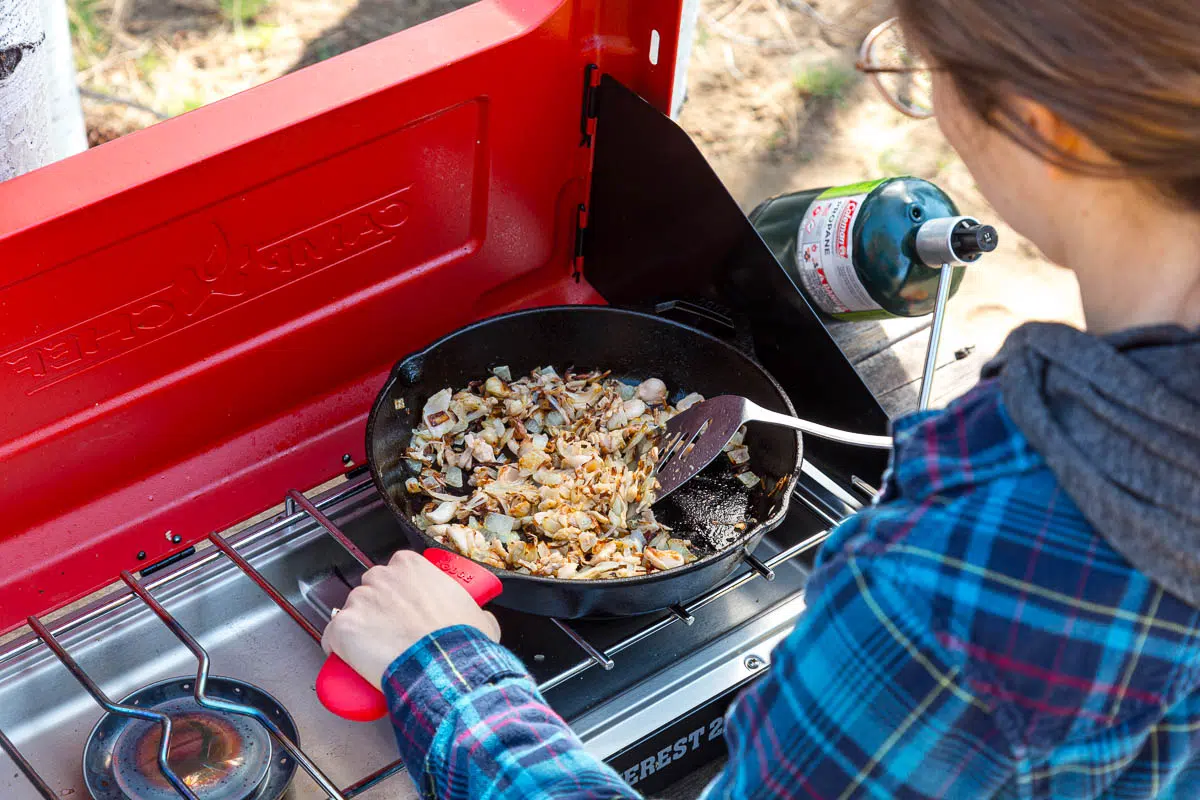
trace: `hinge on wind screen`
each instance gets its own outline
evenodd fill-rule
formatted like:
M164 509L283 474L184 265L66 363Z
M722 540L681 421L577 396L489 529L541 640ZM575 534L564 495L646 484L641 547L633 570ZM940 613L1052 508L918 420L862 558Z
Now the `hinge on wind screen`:
M573 266L573 277L578 284L581 280L584 262L585 239L588 220L587 207L583 204L579 204L577 208L577 216L575 232L575 240Z
M581 116L582 147L591 147L593 142L596 128L596 105L597 89L600 83L600 73L597 64L588 64L585 69L583 102Z

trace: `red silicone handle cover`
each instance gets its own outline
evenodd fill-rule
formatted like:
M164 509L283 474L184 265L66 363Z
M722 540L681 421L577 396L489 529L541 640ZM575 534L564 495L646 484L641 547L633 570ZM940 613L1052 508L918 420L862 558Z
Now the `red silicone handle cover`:
M375 721L386 715L388 710L384 695L336 655L332 655L325 662L316 680L316 692L321 703L332 713L349 720L361 722ZM442 549L430 548L423 553L424 557L463 586L479 606L483 606L502 593L502 582L482 565Z
M316 692L321 703L334 714L348 720L359 722L372 722L387 715L388 709L384 695L356 672L337 655L332 655L327 658L318 675L316 683Z
M431 548L424 551L424 557L463 586L480 607L485 605L500 595L503 587L501 581L484 566L449 551L437 548Z

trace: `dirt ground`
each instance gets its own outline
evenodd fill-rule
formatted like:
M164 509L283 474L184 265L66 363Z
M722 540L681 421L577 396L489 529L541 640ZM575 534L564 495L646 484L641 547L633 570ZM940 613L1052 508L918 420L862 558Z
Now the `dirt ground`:
M948 347L974 347L983 358L996 351L1011 328L1030 318L1082 322L1074 277L1044 262L1034 247L1000 223L933 122L909 120L891 109L853 69L854 55L864 34L889 13L884 0L702 0L681 124L697 142L747 211L767 196L792 190L902 174L928 178L946 189L966 212L1000 227L1002 249L971 272L952 309L946 337ZM472 0L69 0L90 139L95 144L184 112L468 4Z

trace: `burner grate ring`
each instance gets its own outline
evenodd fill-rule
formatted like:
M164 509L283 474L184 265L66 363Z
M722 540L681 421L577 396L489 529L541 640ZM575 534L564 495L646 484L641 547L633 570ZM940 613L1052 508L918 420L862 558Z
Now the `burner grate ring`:
M174 729L170 743L169 766L203 800L279 800L295 775L296 762L278 740L253 718L201 707L194 699L194 679L174 678L139 689L121 702L125 705L148 709L171 716ZM106 714L95 727L85 747L83 767L85 782L93 800L175 800L181 796L158 769L157 758L162 729L154 723L117 714ZM266 692L248 683L212 675L207 682L206 695L213 700L253 708L268 716L291 741L299 743L296 726L288 712Z

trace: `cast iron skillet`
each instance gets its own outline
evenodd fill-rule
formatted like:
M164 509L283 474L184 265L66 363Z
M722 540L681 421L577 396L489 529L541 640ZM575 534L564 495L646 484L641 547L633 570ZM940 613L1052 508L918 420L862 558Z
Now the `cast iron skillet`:
M553 366L563 375L567 369L604 369L631 383L655 376L666 382L673 401L692 391L708 396L738 393L773 411L794 414L790 401L775 380L749 356L729 344L693 328L649 314L598 306L567 306L531 310L496 317L467 326L397 363L368 417L366 450L372 477L412 547L420 551L430 547L445 549L409 521L428 498L407 494L403 483L413 475L403 456L427 398L446 387L456 391L488 376L492 368L507 364L515 378L538 367ZM568 619L589 616L626 616L659 610L688 601L721 583L786 515L802 461L801 435L783 428L761 425L748 428L751 467L770 489L745 490L722 459L654 508L658 518L694 543L702 558L687 566L650 576L609 580L573 581L529 576L493 569L503 582L504 592L494 603L519 611ZM741 531L732 527L738 522L748 523Z

